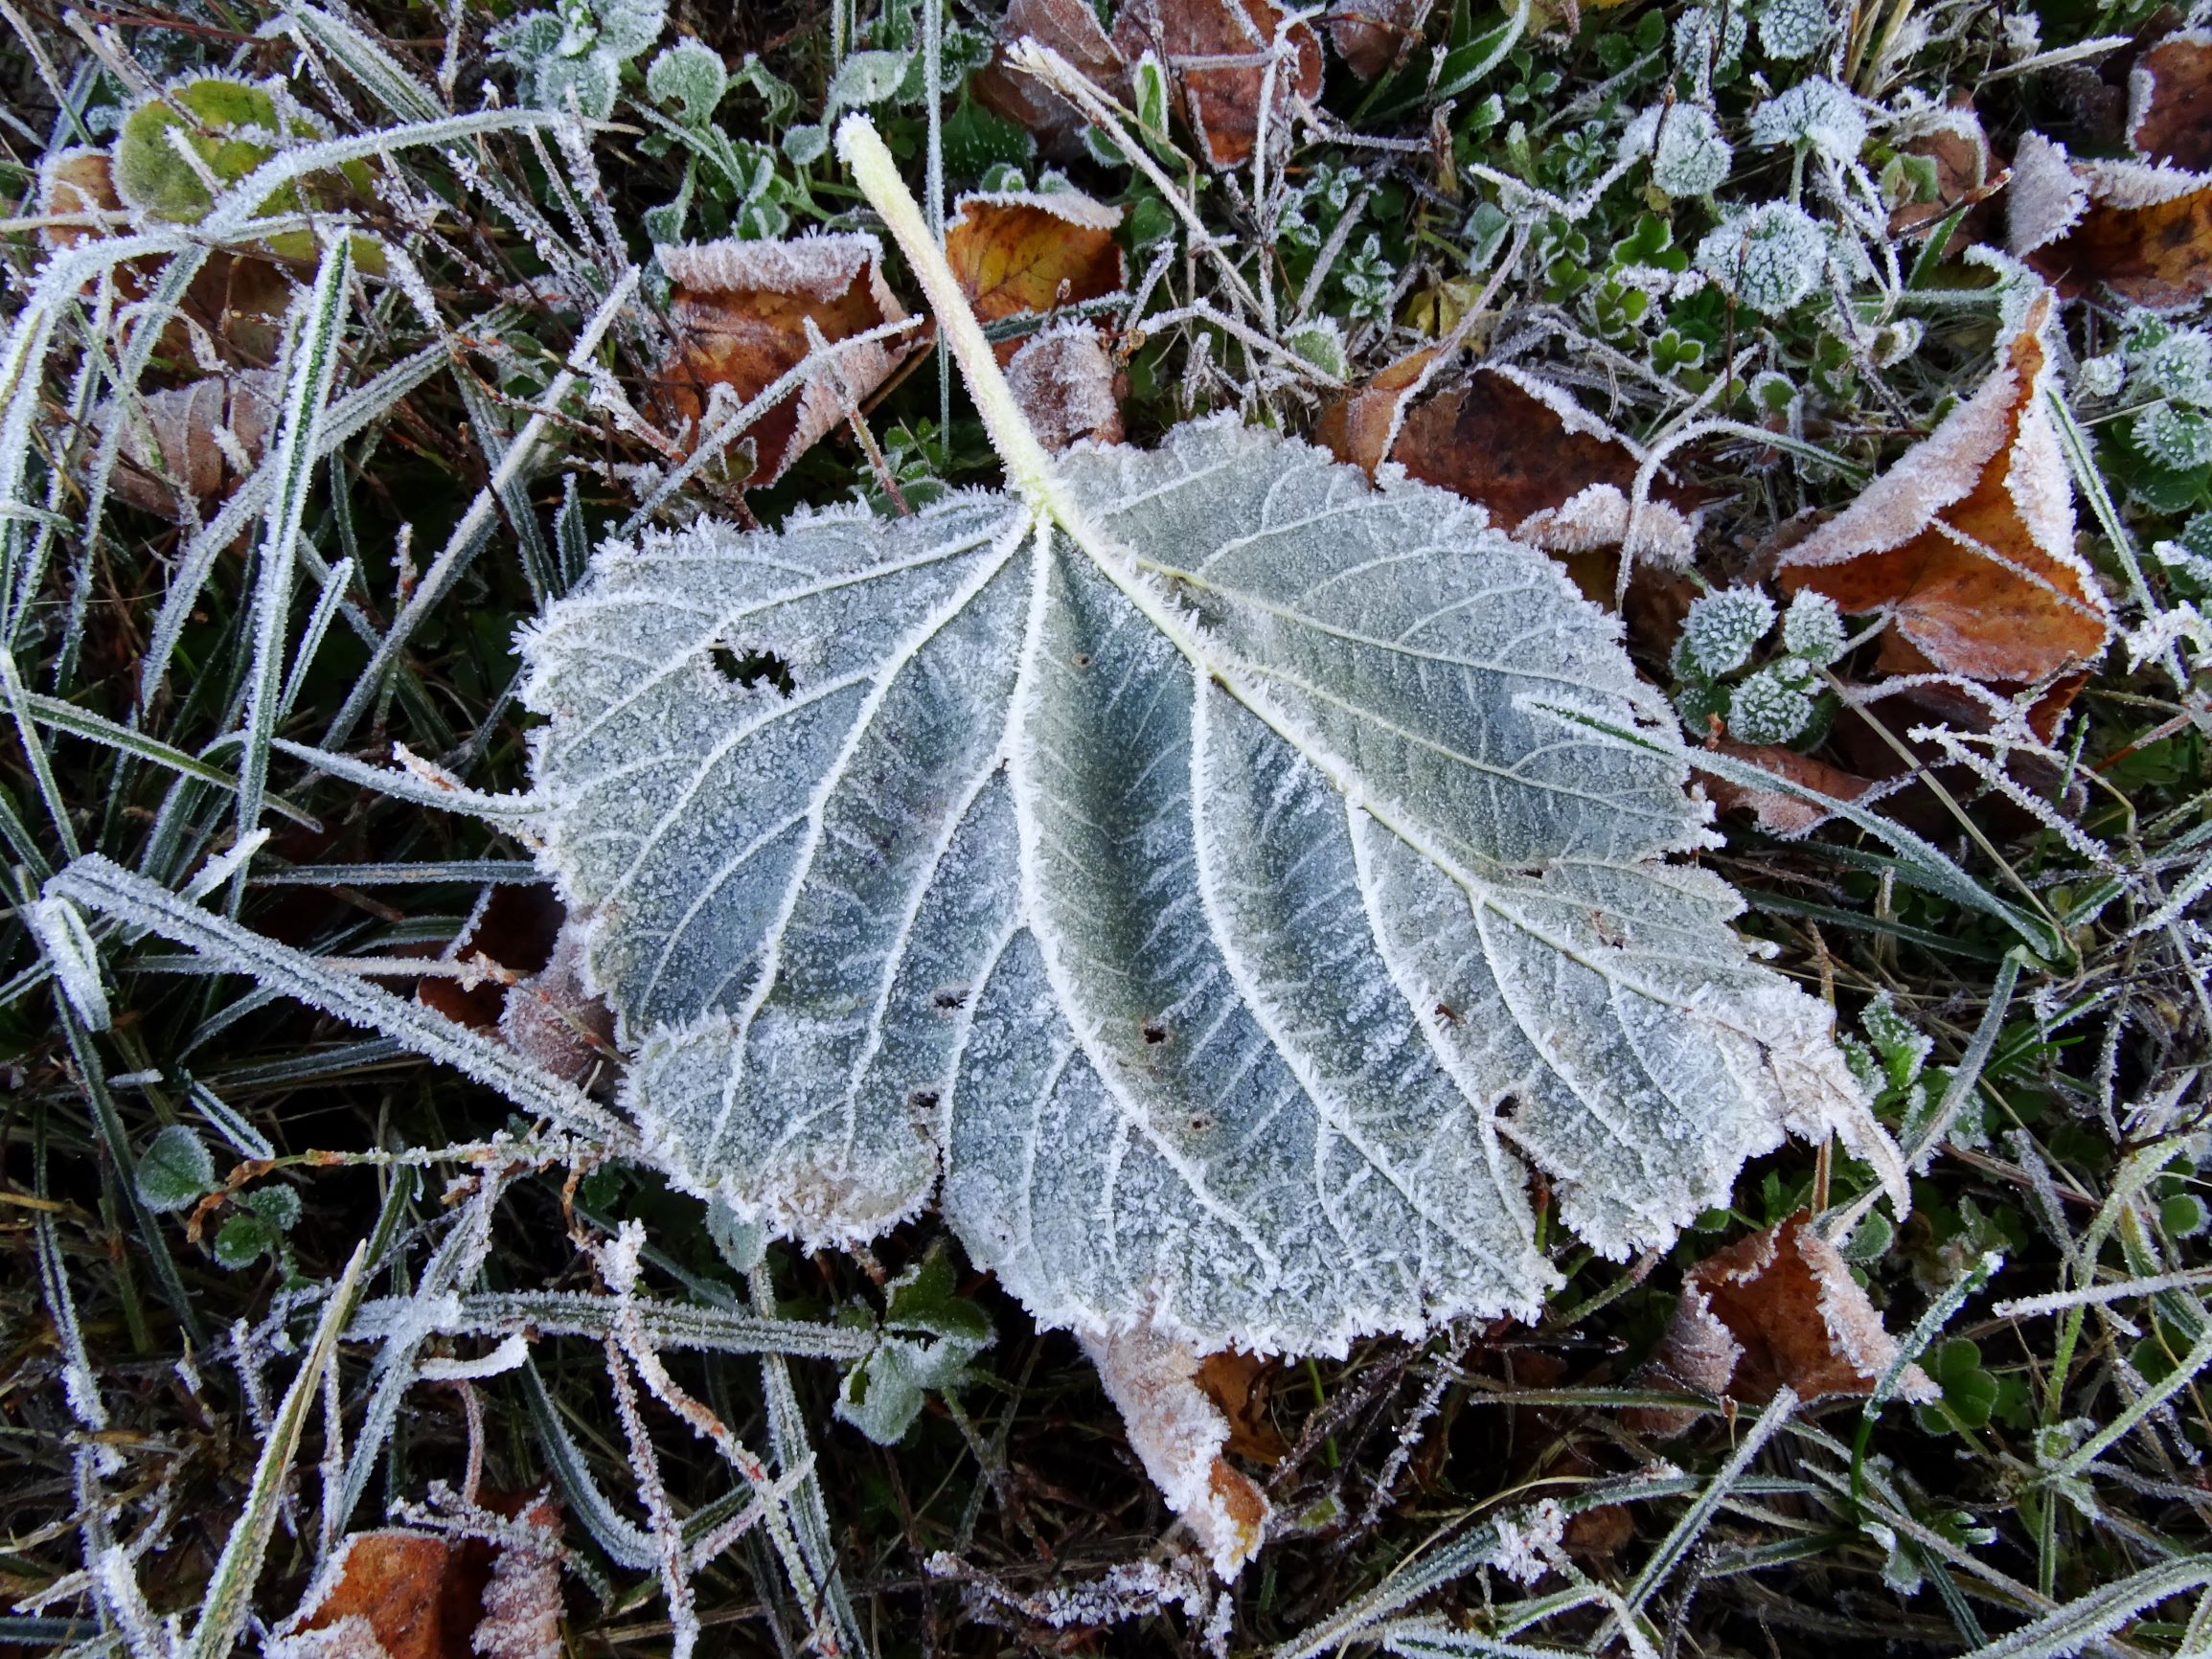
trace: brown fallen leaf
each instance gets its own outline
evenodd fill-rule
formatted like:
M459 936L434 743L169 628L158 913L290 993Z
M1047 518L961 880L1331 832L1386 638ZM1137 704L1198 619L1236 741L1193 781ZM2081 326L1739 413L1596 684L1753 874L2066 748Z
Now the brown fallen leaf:
M1097 327L1079 317L1050 324L1019 345L1007 366L1008 384L1041 444L1056 452L1086 438L1104 443L1120 443L1124 435L1121 401L1127 378L1116 370Z
M482 957L512 977L529 975L546 967L565 920L565 910L551 885L542 883L497 884L444 956L464 964ZM486 1033L498 1027L509 993L509 980L491 974L472 984L453 977L423 975L416 981L416 1001L458 1023Z
M1271 0L1128 0L1117 16L1112 39L1126 62L1133 63L1150 51L1163 66L1178 95L1172 100L1196 131L1206 160L1218 168L1235 168L1249 160L1260 137L1268 59L1281 34L1285 52L1272 76L1273 97L1265 121L1272 145L1286 145L1290 135L1293 102L1318 99L1324 67L1319 38L1304 21L1282 30L1286 12Z
M49 247L59 249L109 235L111 229L95 216L121 211L121 202L114 187L107 150L73 147L50 152L40 164L37 213L41 219L83 216L87 222L69 224L40 223L39 238Z
M872 234L809 235L780 241L720 241L655 249L674 286L669 307L675 344L659 368L652 394L671 424L689 423L689 442L695 443L717 404L738 409L809 358L808 322L832 345L907 315L881 277L881 245ZM911 346L895 339L857 347L809 369L796 395L786 398L748 428L757 460L750 485L769 484L881 384Z
M1805 1400L1868 1395L1898 1355L1898 1347L1837 1250L1813 1229L1805 1211L1717 1253L1689 1270L1677 1305L1656 1350L1631 1379L1644 1387L1674 1388L1752 1403L1764 1403L1786 1385ZM1699 1414L1671 1408L1645 1408L1628 1415L1641 1431L1666 1437L1687 1429ZM1905 1365L1898 1394L1915 1402L1932 1400L1940 1391L1918 1366Z
M1776 577L1789 593L1808 588L1830 596L1849 615L1881 615L1891 624L1878 661L1886 672L1940 671L1992 682L2031 683L2093 661L2103 650L2111 632L2110 607L2093 574L2076 552L2073 489L2045 397L2053 357L2045 333L2056 306L2047 291L2033 300L2019 327L1998 352L1996 369L1983 385L1838 515L1783 553Z
M1711 745L1715 750L1836 800L1856 802L1880 786L1879 780L1863 777L1817 758L1778 745L1747 745L1724 738ZM1792 793L1748 786L1705 774L1701 781L1708 796L1722 809L1749 810L1760 830L1787 840L1802 837L1828 821L1833 814Z
M1119 94L1127 88L1128 66L1087 0L1011 0L996 33L997 47L991 61L970 80L970 88L980 103L1029 130L1046 154L1060 160L1077 160L1084 154L1081 136L1088 123L1073 104L1038 80L1010 66L1009 49L1027 37L1052 49L1103 91Z
M1197 1384L1222 1413L1230 1427L1225 1448L1232 1453L1270 1466L1282 1461L1290 1448L1268 1416L1267 1402L1282 1361L1227 1350L1205 1356L1198 1365Z
M2172 34L2144 52L2136 60L2130 73L2128 136L2131 148L2147 160L2171 164L2199 172L2212 171L2212 30L2193 29Z
M1887 228L1893 239L1930 230L1957 208L1967 208L1945 248L1951 257L1995 234L1995 209L1988 204L2004 182L2004 174L1994 164L1986 135L1969 94L1962 91L1949 106L1920 114L1897 147L1902 155L1927 159L1935 167L1935 198L1901 201L1891 212Z
M1630 490L1642 458L1632 445L1559 388L1512 366L1483 365L1461 386L1401 414L1387 399L1402 396L1420 372L1420 352L1390 366L1345 403L1342 427L1326 418L1316 437L1345 458L1372 467L1387 458L1418 480L1450 489L1488 509L1494 522L1525 541L1557 554L1571 555L1622 544L1629 528ZM1664 483L1656 487L1637 527L1639 556L1669 566L1686 565L1695 549L1696 528Z
M521 1057L549 1075L581 1083L613 1051L613 1015L605 1001L587 987L583 967L584 930L571 919L562 922L544 966L507 989L496 1025L501 1038Z
M1329 26L1331 44L1359 80L1370 81L1399 65L1420 34L1435 0L1345 0L1332 11Z
M2122 299L2159 311L2191 306L2212 293L2212 174L2138 160L2072 161L2063 145L2032 130L2019 141L2008 188L2007 239L2009 250L2070 298L2090 292L2101 284Z
M1045 315L1061 307L1107 297L1125 288L1126 268L1115 234L1123 213L1075 190L1042 193L972 193L960 197L946 227L945 255L979 320L987 325L1023 314Z
M1326 406L1316 425L1313 440L1340 460L1360 466L1372 478L1391 453L1404 420L1411 392L1438 353L1438 348L1422 348L1397 359Z
M508 1540L495 1547L478 1539L407 1528L389 1528L352 1534L342 1538L297 1611L273 1631L266 1648L273 1659L559 1659L559 1540L558 1515L547 1498L523 1506Z
M185 517L188 500L196 510L235 488L261 458L273 420L279 389L270 371L250 370L225 375L211 375L185 386L142 393L125 414L112 398L103 403L95 418L104 426L121 419L124 424L109 488L118 500L176 522Z

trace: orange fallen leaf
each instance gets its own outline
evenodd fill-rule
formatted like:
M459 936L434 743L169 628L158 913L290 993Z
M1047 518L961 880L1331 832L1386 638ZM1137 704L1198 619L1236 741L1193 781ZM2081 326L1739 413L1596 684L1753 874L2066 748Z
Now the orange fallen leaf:
M2047 291L2034 299L1988 380L1843 511L1783 553L1776 576L1787 592L1810 588L1834 599L1846 614L1883 616L1891 624L1878 661L1889 672L1935 670L1985 681L2030 683L2087 663L2100 655L2110 635L2110 607L2092 572L2076 552L2073 489L2045 397L2053 357L2045 335L2055 305Z
M2193 305L2212 293L2212 174L2139 160L2076 161L2056 142L2031 130L2018 144L2008 192L2007 241L2010 251L2071 298L2103 286L2120 298L2153 309L2169 310Z
M1387 367L1324 419L1315 437L1341 457L1373 470L1387 458L1417 480L1448 489L1486 508L1498 526L1545 550L1567 556L1621 544L1629 527L1630 490L1642 458L1636 449L1561 389L1511 366L1483 365L1460 387L1405 411L1400 406L1430 355L1421 351ZM1661 485L1648 503L1637 528L1640 555L1669 566L1686 564L1695 548L1695 526Z
M1786 1385L1806 1401L1841 1396L1866 1397L1898 1356L1898 1346L1837 1250L1813 1228L1807 1212L1716 1253L1688 1271L1677 1305L1656 1350L1634 1377L1642 1386L1674 1388L1752 1403L1765 1403ZM1647 1408L1631 1415L1644 1432L1664 1435L1683 1432L1698 1414L1667 1408ZM1939 1391L1917 1364L1903 1369L1898 1394L1908 1401L1931 1401Z
M1082 134L1088 123L1072 104L1037 79L1014 69L1008 63L1009 49L1027 37L1052 49L1102 90L1118 94L1127 86L1128 66L1086 0L1011 0L997 32L997 48L992 60L970 80L970 89L981 103L1030 131L1045 153L1065 161L1083 156Z
M809 322L831 345L907 315L882 280L880 244L872 234L810 235L780 241L718 241L655 250L673 285L669 313L676 341L655 376L654 397L672 423L687 423L694 443L717 404L738 409L810 357ZM768 485L879 385L910 347L895 339L856 347L809 369L796 396L786 398L747 429L757 456L752 484Z
M1040 443L1049 450L1060 450L1086 438L1106 444L1123 441L1121 402L1126 377L1117 372L1095 325L1079 318L1050 324L1020 345L1006 367L1009 386Z
M1126 269L1115 235L1123 212L1073 190L1050 192L962 195L946 228L945 255L979 320L987 324L1024 314L1044 315L1061 307L1110 296L1126 286Z
M549 1501L540 1499L521 1510L519 1536L495 1548L478 1540L408 1528L389 1528L352 1534L342 1538L297 1612L277 1627L267 1648L274 1659L558 1659L559 1652L559 1520Z
M2201 172L2212 170L2212 31L2194 29L2172 34L2143 53L2130 71L2128 137L2131 147L2142 157Z
M1219 169L1238 167L1249 160L1259 139L1268 64L1280 34L1286 52L1273 73L1273 99L1265 120L1272 143L1283 144L1289 138L1293 100L1311 102L1319 97L1323 67L1319 38L1304 21L1282 28L1286 12L1271 0L1128 0L1117 17L1112 40L1126 61L1134 62L1149 51L1157 57L1179 95L1171 100L1197 131L1206 160Z
M57 250L110 234L107 225L97 221L97 216L122 210L113 183L109 156L105 150L73 147L50 152L40 165L37 214L42 218L82 217L87 223L39 225L40 239Z

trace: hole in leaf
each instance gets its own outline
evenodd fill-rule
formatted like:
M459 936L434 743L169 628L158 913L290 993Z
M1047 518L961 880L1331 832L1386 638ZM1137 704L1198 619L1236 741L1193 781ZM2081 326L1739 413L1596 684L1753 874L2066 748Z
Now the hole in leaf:
M937 1009L946 1011L958 1010L964 1006L969 991L966 987L955 986L941 988L934 993L933 1004Z
M1146 1042L1151 1045L1156 1045L1168 1042L1171 1033L1165 1022L1157 1020L1145 1022L1141 1029L1141 1033Z
M723 642L716 641L709 648L709 659L724 682L749 690L764 679L782 695L788 697L794 690L794 681L788 662L774 653L757 650L741 653Z
M940 1096L935 1090L915 1090L908 1095L908 1105L919 1113L934 1110L939 1103Z

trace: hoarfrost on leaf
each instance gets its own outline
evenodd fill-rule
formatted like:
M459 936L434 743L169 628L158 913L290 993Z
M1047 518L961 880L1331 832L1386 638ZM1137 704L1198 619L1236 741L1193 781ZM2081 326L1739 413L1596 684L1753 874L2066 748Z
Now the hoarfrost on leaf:
M1758 12L1758 31L1762 49L1770 57L1782 60L1793 60L1813 56L1827 41L1835 27L1824 0L1768 0Z
M2199 407L2212 406L2212 337L2196 328L2160 329L2148 343L2129 352L2130 362L2167 397Z
M1866 118L1853 95L1839 83L1822 77L1812 77L1760 104L1751 115L1750 137L1761 148L1807 148L1841 164L1856 160L1869 134Z
M1815 705L1810 693L1779 664L1755 671L1730 690L1727 724L1730 735L1742 742L1756 744L1788 743L1803 734L1815 716Z
M1693 601L1684 621L1684 646L1699 669L1708 675L1722 675L1743 667L1775 623L1775 607L1766 594L1755 588L1733 588L1705 594Z
M589 582L526 640L546 863L587 929L586 965L634 1055L623 1101L677 1183L810 1245L874 1237L933 1194L970 1252L1047 1323L1101 1330L1143 1325L1205 1350L1337 1352L1356 1335L1536 1306L1553 1276L1533 1243L1526 1169L1546 1170L1568 1223L1610 1255L1659 1242L1725 1193L1744 1157L1792 1128L1835 1125L1874 1157L1884 1149L1813 1003L1745 958L1724 883L1663 859L1705 840L1681 757L1629 748L1587 724L1653 728L1666 710L1627 663L1613 627L1552 565L1445 492L1388 476L1382 489L1303 444L1217 420L1178 428L1157 453L1081 445L1055 466L1069 520L1040 530L1020 499L967 492L889 524L843 511L800 519L778 535L706 525L601 551ZM786 666L788 693L717 665L764 655Z
M1769 316L1787 311L1810 295L1820 280L1830 255L1830 239L1821 225L1794 204L1776 201L1730 216L1701 239L1694 261L1699 268L1745 304Z
M1782 643L1786 650L1814 666L1825 667L1835 662L1844 651L1847 636L1838 607L1830 597L1811 589L1802 589L1792 598L1782 622Z
M2212 422L2202 414L2162 402L2144 409L2133 424L2133 437L2145 454L2159 465L2176 470L2197 467L2212 458Z
M719 55L697 39L682 38L656 56L647 72L647 92L656 102L678 105L678 119L689 127L704 125L726 92L728 78Z
M1692 103L1653 105L1630 122L1620 140L1619 154L1623 160L1648 156L1651 161L1653 184L1671 196L1707 195L1727 179L1734 154L1708 111Z
M1710 77L1732 66L1742 57L1748 32L1742 7L1730 3L1686 9L1676 20L1673 31L1674 62L1677 73L1691 75L1702 87Z
M2108 353L2083 360L2077 363L2073 389L2082 397L2106 399L2117 397L2125 384L2126 365L2120 353Z

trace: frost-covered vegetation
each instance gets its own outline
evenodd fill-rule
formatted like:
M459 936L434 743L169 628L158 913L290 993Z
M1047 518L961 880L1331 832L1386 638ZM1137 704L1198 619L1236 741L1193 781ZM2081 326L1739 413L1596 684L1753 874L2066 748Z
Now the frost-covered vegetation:
M2146 7L1418 0L833 0L827 6L196 4L124 14L0 8L10 30L6 344L0 354L0 1009L11 1236L7 1642L91 1656L1064 1651L1502 1653L2201 1653L2212 1641L2206 1111L2212 587L2212 34Z

